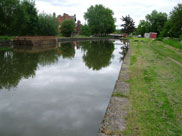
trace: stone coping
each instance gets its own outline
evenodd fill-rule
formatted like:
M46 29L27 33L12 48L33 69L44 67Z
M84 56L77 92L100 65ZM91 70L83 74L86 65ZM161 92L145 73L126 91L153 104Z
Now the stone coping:
M122 132L125 130L126 126L126 118L128 114L129 102L128 98L129 94L129 89L130 87L128 82L129 78L129 68L131 51L131 47L130 47L121 67L118 79L115 84L115 86L108 106L106 112L104 116L104 120L102 122L97 136L122 136Z

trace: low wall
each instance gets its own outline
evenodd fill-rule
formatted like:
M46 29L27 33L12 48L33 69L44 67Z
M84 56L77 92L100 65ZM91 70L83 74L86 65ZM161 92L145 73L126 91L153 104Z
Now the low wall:
M57 48L58 42L57 43L57 38L54 36L39 36L31 37L28 36L24 37L15 37L13 40L13 47L15 51L17 51L22 52L20 51L29 52L37 52L53 49Z

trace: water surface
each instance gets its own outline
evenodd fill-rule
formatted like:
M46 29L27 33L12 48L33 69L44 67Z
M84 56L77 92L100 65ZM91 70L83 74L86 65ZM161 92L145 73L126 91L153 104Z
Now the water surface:
M78 42L60 43L58 49L40 53L29 54L31 53L18 53L11 51L1 51L0 54L0 136L93 136L97 134L100 124L103 119L105 111L109 102L115 82L117 79L122 62L123 54L123 42L119 41L88 41L84 42Z

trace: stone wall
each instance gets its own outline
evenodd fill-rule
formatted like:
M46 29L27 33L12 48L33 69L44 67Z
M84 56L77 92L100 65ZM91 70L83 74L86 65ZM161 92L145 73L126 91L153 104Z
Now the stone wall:
M28 36L24 37L15 37L13 40L13 47L15 51L19 51L32 52L37 52L53 49L57 48L58 42L57 43L57 38L54 36L37 36L31 37Z

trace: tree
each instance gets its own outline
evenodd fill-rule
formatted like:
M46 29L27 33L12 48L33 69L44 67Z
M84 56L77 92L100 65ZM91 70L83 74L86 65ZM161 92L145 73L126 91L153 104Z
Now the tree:
M155 10L150 14L147 14L146 16L146 20L150 25L150 31L153 32L157 32L159 35L160 33L163 29L164 26L167 21L167 15L166 13L158 12Z
M124 16L126 17L122 16L121 20L125 23L120 26L123 27L121 31L125 33L129 34L135 31L135 23L132 18L128 15L129 16Z
M137 34L139 34L143 36L145 36L143 35L147 32L150 32L150 26L149 22L148 22L144 20L140 20L140 22L137 29Z
M57 18L56 18L51 15L47 15L49 14L42 13L41 15L40 13L38 17L39 21L39 31L36 33L39 35L50 36L57 35L58 33L58 22Z
M74 20L71 19L63 21L63 23L61 25L61 32L63 36L70 37L72 33L73 33L75 28L75 24Z
M102 36L102 35L106 35L106 34L114 32L115 28L115 24L114 26L115 21L113 17L113 11L111 9L107 8L106 8L102 5L94 5L96 6L92 6L88 8L86 13L84 14L84 18L88 21L88 25L90 29L91 33L91 34L95 34L98 35L98 34Z
M0 35L11 35L12 29L12 25L14 21L15 13L15 9L16 11L18 4L19 6L19 0L0 0Z
M86 24L82 26L81 27L80 33L81 35L90 36L90 30L88 25Z
M38 24L38 14L37 9L36 9L34 0L22 0L24 1L20 1L20 3L15 11L14 21L13 26L12 34L15 35L37 35L38 29L39 29Z
M177 4L179 5L175 6L173 10L172 11L171 13L170 11L170 16L168 21L165 25L163 32L163 36L169 36L179 38L177 37L182 37L182 18L181 20L182 14L182 4Z

